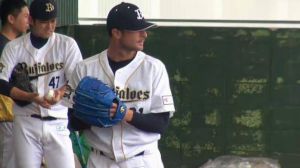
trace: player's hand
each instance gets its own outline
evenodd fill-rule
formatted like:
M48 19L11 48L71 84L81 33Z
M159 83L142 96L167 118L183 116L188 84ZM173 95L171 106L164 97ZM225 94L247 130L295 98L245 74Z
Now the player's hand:
M47 102L49 101L47 101L42 97L36 96L35 98L34 96L33 102L34 102L39 105L43 107L44 108L50 109L51 105L51 104Z
M129 109L128 108L124 118L125 121L130 122L132 120L133 114L133 110ZM113 103L113 104L110 110L110 116L112 119L115 115L118 107L117 103Z
M49 104L53 105L60 101L63 97L66 89L66 86L64 86L56 90L54 90L54 95L53 97L49 99L48 97L47 99L47 95L44 96L45 102L46 100Z
M134 111L131 109L127 109L127 111L124 117L124 120L127 122L131 122L132 120Z
M115 115L117 111L118 106L117 103L113 103L111 108L110 111L110 116L112 119Z

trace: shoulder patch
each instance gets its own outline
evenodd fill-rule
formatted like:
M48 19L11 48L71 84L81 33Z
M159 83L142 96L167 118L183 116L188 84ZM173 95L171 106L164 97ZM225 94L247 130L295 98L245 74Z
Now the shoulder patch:
M163 104L166 105L170 105L174 104L173 99L174 98L170 95L164 95L166 96L162 96Z

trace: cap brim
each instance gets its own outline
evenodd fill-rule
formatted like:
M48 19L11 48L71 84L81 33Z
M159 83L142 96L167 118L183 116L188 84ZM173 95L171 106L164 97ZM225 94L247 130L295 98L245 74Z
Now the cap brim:
M155 24L150 22L144 22L144 24L139 27L138 28L129 30L130 29L124 29L127 31L142 31L146 30L150 28L154 28L159 27Z
M34 18L34 19L42 21L48 21L53 19L57 19L57 17L51 17L47 18Z
M34 19L41 20L42 21L46 21L50 20L58 18L57 17L57 15L56 14L50 15L43 15L31 14L33 15L29 15Z

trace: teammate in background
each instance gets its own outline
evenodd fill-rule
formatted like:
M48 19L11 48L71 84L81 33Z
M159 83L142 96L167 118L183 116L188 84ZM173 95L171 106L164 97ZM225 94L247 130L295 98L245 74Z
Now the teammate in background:
M14 39L18 36L25 32L29 27L28 18L29 14L29 10L25 1L21 0L3 0L1 3L0 9L1 23L2 27L0 35L0 58L4 47L9 41ZM13 144L13 137L12 133L13 125L13 110L12 108L13 104L13 100L6 96L0 94L0 168L15 168L14 163L13 148L12 150Z
M29 17L31 32L23 36L8 43L4 49L0 62L0 92L11 97L16 100L24 100L32 102L28 105L22 107L15 103L13 108L15 114L13 131L14 139L14 150L16 157L16 168L40 168L43 156L48 168L75 168L72 146L67 127L67 114L68 108L62 105L61 99L64 93L64 87L76 65L82 58L78 45L72 38L59 34L55 33L57 8L54 0L34 0L30 6L30 17ZM8 83L10 77L13 69L19 62L27 69L35 93L30 93L19 89ZM51 89L56 90L53 99L46 99L45 96Z
M114 89L122 101L126 103L128 110L123 121L118 124L108 128L92 127L83 131L86 138L91 147L91 152L88 162L88 168L131 168L135 167L156 168L162 168L163 164L158 146L158 141L167 127L170 117L172 117L175 110L167 72L163 63L159 60L142 52L147 35L146 29L156 26L144 19L140 10L136 5L122 2L122 3L112 8L109 13L107 19L107 29L110 39L108 49L81 62L77 65L70 81L70 86L75 89L80 80L85 76L92 76L98 78ZM116 109L114 105L110 113L115 113Z

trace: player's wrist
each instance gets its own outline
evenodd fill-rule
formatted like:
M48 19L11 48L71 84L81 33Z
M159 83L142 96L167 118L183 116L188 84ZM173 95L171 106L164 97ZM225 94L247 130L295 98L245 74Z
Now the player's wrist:
M10 92L10 97L15 100L21 100L32 101L32 99L29 92L24 91L16 87L13 87Z

